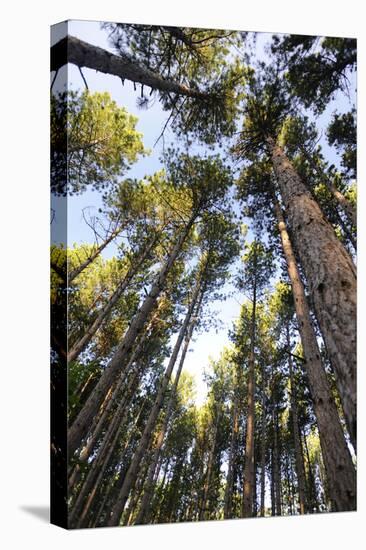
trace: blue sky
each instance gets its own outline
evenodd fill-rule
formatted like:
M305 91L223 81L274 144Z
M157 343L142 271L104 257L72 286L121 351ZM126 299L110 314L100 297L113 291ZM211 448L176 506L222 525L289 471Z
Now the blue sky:
M133 84L126 80L123 86L119 78L87 69L82 69L90 91L108 91L117 104L126 108L128 112L138 117L137 129L143 134L143 141L146 148L152 151L150 155L139 160L128 173L129 177L143 178L145 175L152 174L162 168L159 158L162 152L162 139L154 146L169 113L162 111L159 101L147 110L138 109L136 102L139 93L134 91ZM218 331L214 328L205 333L197 335L190 347L191 352L187 356L184 369L195 376L197 388L197 404L202 403L206 394L206 386L202 378L203 373L209 362L209 356L217 360L223 347L229 344L228 331L239 314L241 304L246 298L236 290L231 282L224 289L234 294L225 301L211 303L209 315L219 315L222 325ZM93 235L90 229L85 223L82 215L83 209L90 207L90 213L97 212L98 207L102 205L99 193L88 190L80 196L68 197L68 244L93 242ZM101 29L98 22L72 21L68 23L68 33L92 44L111 50L107 38L107 32ZM336 99L316 121L318 128L325 128L329 122L331 113L336 109L340 112L350 111L351 103L347 98L340 94ZM84 89L84 83L77 67L68 65L68 81L70 89ZM257 36L256 54L261 60L266 60L265 45L272 34L260 32ZM339 160L334 150L327 145L324 133L321 141L324 151L331 163L338 164ZM113 256L117 247L110 245L102 254L107 258ZM165 143L175 140L168 128L165 133ZM61 70L58 76L59 82L65 77ZM350 89L354 89L355 78ZM62 36L57 36L56 41ZM247 236L251 239L251 233Z

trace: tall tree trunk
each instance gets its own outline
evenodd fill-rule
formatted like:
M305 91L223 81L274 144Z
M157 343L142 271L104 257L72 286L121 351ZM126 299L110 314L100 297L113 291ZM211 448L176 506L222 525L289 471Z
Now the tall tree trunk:
M262 404L261 427L261 435L260 458L261 480L260 488L261 486L260 501L260 516L264 518L265 512L265 483L266 451L266 395L265 393L266 389L266 385L265 368L266 367L262 366Z
M282 148L278 146L273 138L269 137L267 142L285 209L301 264L305 274L315 311L331 363L336 374L339 393L352 443L356 445L356 318L357 314L356 291L356 274L355 267L348 253L336 236L332 227L324 218L318 205L287 158Z
M308 497L309 513L313 513L315 507L316 512L319 512L319 508L317 496L316 491L315 480L311 462L309 453L305 431L303 431L302 434L303 439L306 453L306 457L308 465Z
M110 424L104 438L100 448L98 454L92 463L89 471L84 482L80 492L73 506L69 519L71 525L75 524L77 527L81 527L92 503L96 493L103 479L104 473L108 466L116 446L125 428L125 423L128 412L126 409L121 407L117 412L113 420ZM147 398L145 399L134 422L134 426L136 426L145 406Z
M234 392L234 398L232 406L232 427L230 445L229 455L228 470L225 490L224 505L224 518L227 519L231 518L232 514L233 478L234 469L234 465L236 453L238 433L239 426L238 425L238 399L237 388L235 388Z
M255 353L256 321L256 279L254 283L251 328L249 367L247 393L247 420L246 431L245 454L244 482L243 493L242 517L251 517L253 513L253 490L255 481L254 478L254 447L255 425Z
M205 479L203 491L203 497L202 499L199 520L203 520L208 519L206 512L208 511L209 493L211 485L211 481L213 465L217 443L217 438L218 428L220 417L220 412L221 411L217 410L213 433L211 446L209 452L208 462L206 471L205 475Z
M72 456L75 451L79 446L88 429L90 423L97 412L100 404L108 390L113 383L118 372L123 371L126 364L126 360L139 334L142 330L151 312L154 308L158 297L164 288L168 274L180 252L184 243L187 238L196 217L198 213L194 213L191 217L184 230L178 239L169 256L153 283L150 291L139 310L133 319L130 326L117 350L109 363L92 394L86 402L72 426L69 430L68 441L68 446L69 456Z
M275 492L275 486L274 465L274 456L273 445L273 441L272 439L271 454L271 515L274 516L276 515L276 511Z
M126 54L122 53L116 55L101 48L85 42L72 36L67 36L51 47L51 71L56 71L68 62L74 64L80 68L84 67L95 70L99 72L116 76L123 80L125 79L145 85L162 92L179 94L183 96L207 100L211 97L210 95L191 88L185 85L175 81L165 79L159 74L150 70L139 64Z
M305 358L305 367L307 373L317 421L322 452L325 464L334 510L355 510L356 502L356 475L351 456L347 446L335 403L332 396L327 376L322 364L316 337L312 324L308 305L292 247L280 207L276 202L275 207L284 255L286 260L293 293L298 326Z
M172 414L177 392L178 384L194 329L198 316L203 297L203 292L202 292L197 304L196 314L192 319L188 328L183 349L177 371L175 375L174 383L171 391L162 428L160 431L149 468L144 488L144 493L140 505L140 509L135 522L137 525L149 522L149 513L155 484L154 482L157 478L159 474L158 465L162 450L165 437L168 430L169 424Z
M96 467L94 473L93 482L96 475L95 483L94 481L91 492L88 495L77 523L77 527L86 527L86 520L88 512L103 481L105 472L110 463L111 459L125 427L125 418L122 418L119 426L115 432L114 436L109 443L108 447L104 447L104 453L100 453L100 458L93 463ZM134 422L134 427L136 427L145 405L145 400ZM124 447L125 451L129 442Z
M140 499L143 489L144 484L144 480L146 476L148 467L148 462L143 461L142 465L142 469L138 477L134 488L131 493L131 496L129 501L129 505L124 515L123 522L124 525L131 525L133 521L133 517L136 509L137 504Z
M286 451L285 458L286 462L285 473L287 485L287 503L290 511L290 515L293 515L294 511L293 504L294 504L293 491L293 486L294 482L293 480L291 464L289 456L287 452Z
M127 382L123 375L115 386L111 395L105 407L101 412L100 416L95 417L90 430L90 435L80 453L77 461L86 462L90 456L107 421L112 409L116 404L118 397L119 401L112 421L109 425L107 431L103 440L102 445L104 444L105 438L119 418L128 404L131 394L137 384L141 373L142 367L137 363L134 367ZM127 365L126 372L128 376L129 367L133 365L139 357L143 348L145 342L148 336L148 330L142 336L131 357ZM80 477L80 467L79 462L75 467L73 472L69 479L69 490L71 491ZM158 309L149 325L152 326L156 318L159 308ZM126 381L126 387L123 389L123 387ZM121 396L122 388L123 392Z
M280 456L278 430L278 416L276 403L275 402L272 413L273 433L273 470L272 474L274 479L275 497L275 515L280 516L282 512L281 509L281 479Z
M290 354L288 359L291 393L291 408L293 424L294 447L295 451L296 473L297 475L298 485L300 514L305 514L307 509L306 502L305 479L305 474L299 429L298 415L296 393L294 380L292 356ZM290 351L291 347L289 328L287 325L286 337L287 335L287 346Z
M79 460L84 461L88 459L101 432L102 431L112 407L116 404L117 398L123 389L123 395L117 409L121 411L125 406L130 395L138 381L141 371L141 366L136 363L142 352L146 342L158 320L161 309L162 302L161 301L151 319L147 328L140 338L130 358L124 371L120 377L105 408L100 416L95 418L90 430L91 436L87 441L80 453ZM130 377L127 382L126 378L130 373ZM124 389L125 382L127 385ZM131 372L131 367L133 367Z
M86 347L104 322L113 309L118 300L123 296L124 292L140 268L144 261L148 256L156 243L156 238L151 243L138 254L135 263L131 265L124 277L105 305L100 310L96 318L89 326L82 337L78 341L74 343L71 349L68 353L67 358L68 362L74 361Z
M198 280L185 319L181 328L168 365L161 382L155 402L151 411L146 425L139 444L131 462L131 464L127 473L116 504L113 509L111 517L108 524L112 526L118 525L126 503L129 493L137 478L139 465L148 446L160 412L175 363L194 309L198 299L200 288L200 280Z

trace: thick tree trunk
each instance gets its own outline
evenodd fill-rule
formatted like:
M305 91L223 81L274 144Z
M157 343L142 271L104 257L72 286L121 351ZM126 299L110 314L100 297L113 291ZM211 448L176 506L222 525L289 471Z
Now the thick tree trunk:
M51 71L55 71L61 68L65 63L69 62L81 68L85 67L103 73L112 75L148 86L161 92L173 93L188 97L196 98L206 100L210 98L210 95L190 88L187 86L174 81L165 79L156 73L139 64L127 55L122 53L118 55L109 52L101 48L85 42L72 36L67 36L57 43L51 48Z
M291 393L291 407L293 426L294 446L295 452L296 472L298 484L300 514L305 514L307 510L306 502L305 479L305 474L299 429L298 415L296 394L293 370L293 364L291 354L288 359ZM287 345L288 349L291 349L289 327L287 327Z
M154 308L158 297L163 289L169 272L180 252L193 224L197 214L196 212L191 218L178 239L169 256L155 280L149 293L132 322L116 352L105 370L92 394L87 401L69 431L68 440L68 446L69 456L72 456L81 443L83 438L88 430L89 425L96 413L106 393L113 383L118 373L122 371L126 364L126 360L134 344L136 339L143 328L151 312Z
M355 267L349 255L337 238L330 224L325 220L319 207L280 147L276 143L274 139L269 137L267 141L289 224L291 228L297 252L305 274L315 311L331 363L336 374L338 388L352 444L356 445L356 318L357 314L356 291L356 276Z
M355 509L356 503L356 476L350 453L347 446L335 403L332 396L327 376L322 364L316 337L311 321L310 313L303 286L297 266L291 243L279 204L275 202L275 208L282 244L292 288L296 314L305 360L305 367L307 373L317 421L322 452L324 460L334 509L338 511Z
M105 321L115 305L121 297L133 278L136 274L145 260L148 256L156 243L155 239L150 245L143 250L141 252L137 257L135 263L131 265L126 274L106 304L101 309L95 319L86 330L83 336L73 345L71 350L68 353L67 358L68 362L74 361L86 347L94 336L98 330Z
M250 348L249 367L247 393L247 422L246 431L245 454L244 483L243 494L242 517L251 517L253 514L253 492L255 480L254 477L254 447L255 425L255 355L254 351L255 347L256 321L256 282L254 285L251 326L251 335Z
M161 409L174 366L192 315L194 309L196 305L200 289L200 281L198 281L195 288L185 319L181 328L175 345L166 370L162 379L155 402L151 411L146 425L139 444L135 452L128 471L126 475L116 504L113 509L108 525L115 526L119 524L129 493L135 482L138 474L138 469L143 456L147 449Z

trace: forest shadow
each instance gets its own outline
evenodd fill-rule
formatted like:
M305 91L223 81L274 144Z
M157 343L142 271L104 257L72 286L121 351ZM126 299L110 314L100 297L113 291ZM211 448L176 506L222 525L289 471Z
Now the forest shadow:
M43 522L49 523L50 519L50 510L49 506L20 506L20 509L25 512L39 519Z

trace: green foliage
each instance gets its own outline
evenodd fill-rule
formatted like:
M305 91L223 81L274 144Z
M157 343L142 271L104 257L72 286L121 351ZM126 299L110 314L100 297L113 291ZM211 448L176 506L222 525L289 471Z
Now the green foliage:
M355 69L356 61L356 40L349 38L336 38L328 37L322 38L292 35L286 35L281 38L275 36L272 47L272 51L287 72L286 76L290 86L292 94L300 98L306 108L314 108L318 114L323 112L327 105L336 95L338 91L348 92L348 75Z
M137 103L142 107L148 107L158 92L163 109L170 112L167 122L180 137L189 134L210 144L221 142L223 136L231 136L236 127L236 120L240 111L240 102L245 82L251 71L242 65L239 57L234 58L232 52L242 47L245 34L231 31L160 26L124 24L105 24L112 45L118 53L129 56L135 62L160 75L163 79L176 82L192 91L192 96L187 96L151 90L149 97L141 86L141 95Z
M342 115L335 113L329 126L327 132L328 141L330 145L335 145L336 149L342 153L342 164L346 171L351 177L356 178L356 166L357 156L356 145L357 139L356 116L356 110L352 109L353 110Z
M51 191L55 194L65 196L69 194L79 194L85 191L89 185L92 189L101 190L115 184L117 180L140 155L146 154L142 141L142 135L136 131L137 118L129 115L125 109L118 107L107 92L101 93L97 92L92 94L87 91L81 93L71 92L51 95Z

